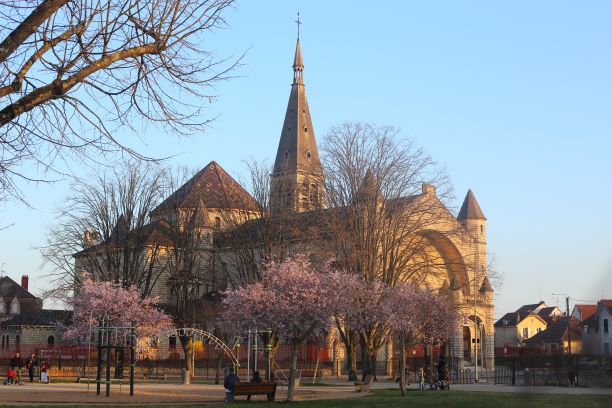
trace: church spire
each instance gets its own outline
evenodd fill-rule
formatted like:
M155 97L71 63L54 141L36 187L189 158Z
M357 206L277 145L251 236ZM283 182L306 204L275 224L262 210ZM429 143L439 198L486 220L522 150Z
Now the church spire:
M271 184L271 198L273 207L280 208L287 208L293 211L305 211L321 205L322 201L322 171L311 117L307 100L305 86L303 80L303 64L300 40L298 34L293 65L294 76L273 170ZM301 24L298 17L297 24Z

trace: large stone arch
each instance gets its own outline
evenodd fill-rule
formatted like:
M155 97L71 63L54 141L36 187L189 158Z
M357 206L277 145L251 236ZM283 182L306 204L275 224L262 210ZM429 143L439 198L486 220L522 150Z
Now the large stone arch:
M451 290L461 289L466 295L469 290L469 279L466 264L462 255L453 242L445 235L439 231L429 230L425 230L419 234L427 240L428 244L432 246L440 254L442 263L448 274L447 278Z

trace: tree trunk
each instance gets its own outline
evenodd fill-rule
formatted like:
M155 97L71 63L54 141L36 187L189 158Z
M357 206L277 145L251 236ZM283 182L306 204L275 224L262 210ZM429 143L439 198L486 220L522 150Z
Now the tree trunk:
M222 365L224 354L220 354L222 355L217 355L216 364L216 370L214 383L217 384L221 383L220 382L220 374L222 369Z
M364 342L363 339L359 342L361 343L361 347L362 369L362 381L364 381L366 376L370 374L371 374L370 365L370 361L368 353L368 349L365 344L365 340Z
M294 387L295 378L297 369L298 345L293 343L292 350L290 368L289 382L287 396L287 401L293 401Z
M348 380L351 381L357 381L357 350L355 346L351 346L347 348L347 358L349 362L348 373Z
M378 351L378 349L374 348L370 351L369 361L370 359L370 370L372 377L373 375L373 380L377 381L376 372L376 366Z
M193 336L184 336L181 340L181 344L183 348L185 358L185 362L184 366L185 370L188 370L192 379L195 375L194 374L193 360L194 352L194 340Z
M400 381L399 379L401 394L403 396L407 395L406 394L406 383L407 381L405 369L406 365L405 360L406 359L405 352L405 345L404 338L402 338L400 344L400 363L399 367L400 371Z

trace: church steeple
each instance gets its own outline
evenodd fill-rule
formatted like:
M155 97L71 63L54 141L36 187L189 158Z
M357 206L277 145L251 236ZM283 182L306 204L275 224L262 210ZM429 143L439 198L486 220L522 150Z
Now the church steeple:
M293 65L294 76L272 175L271 182L271 193L270 197L273 210L306 211L320 207L323 203L322 180L322 171L312 122L308 105L303 77L303 62L300 41L298 34ZM298 28L300 23L298 18Z

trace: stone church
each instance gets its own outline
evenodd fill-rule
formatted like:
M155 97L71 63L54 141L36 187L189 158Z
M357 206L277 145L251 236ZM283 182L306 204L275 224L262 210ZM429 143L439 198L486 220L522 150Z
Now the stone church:
M429 226L427 252L444 261L436 276L427 277L427 285L431 290L447 290L463 319L453 331L447 344L447 351L460 368L472 366L476 357L480 367L493 368L494 347L493 290L486 274L486 219L472 191L468 191L459 213L455 215L439 202L434 186L424 184L420 195L408 197L406 202L436 202L442 206L435 224ZM200 244L205 263L199 284L202 293L211 293L245 281L238 275L249 274L230 261L236 254L241 243L228 239L228 231L237 228L261 228L263 214L257 201L214 160L195 175L151 212L151 234L160 233L165 222L184 218L196 210L200 234L205 238ZM284 211L291 214L298 229L312 218L308 216L325 206L325 195L321 182L324 176L319 156L313 123L309 109L303 75L304 67L299 37L298 37L293 64L293 80L272 173L270 177L269 211ZM160 276L153 293L159 295L164 303L172 303L173 294L168 289L172 277L168 274ZM317 243L293 240L287 249L289 253L301 251L317 252ZM82 267L94 249L104 247L104 242L75 255L77 271ZM259 264L267 258L260 253ZM230 221L240 219L238 223Z

